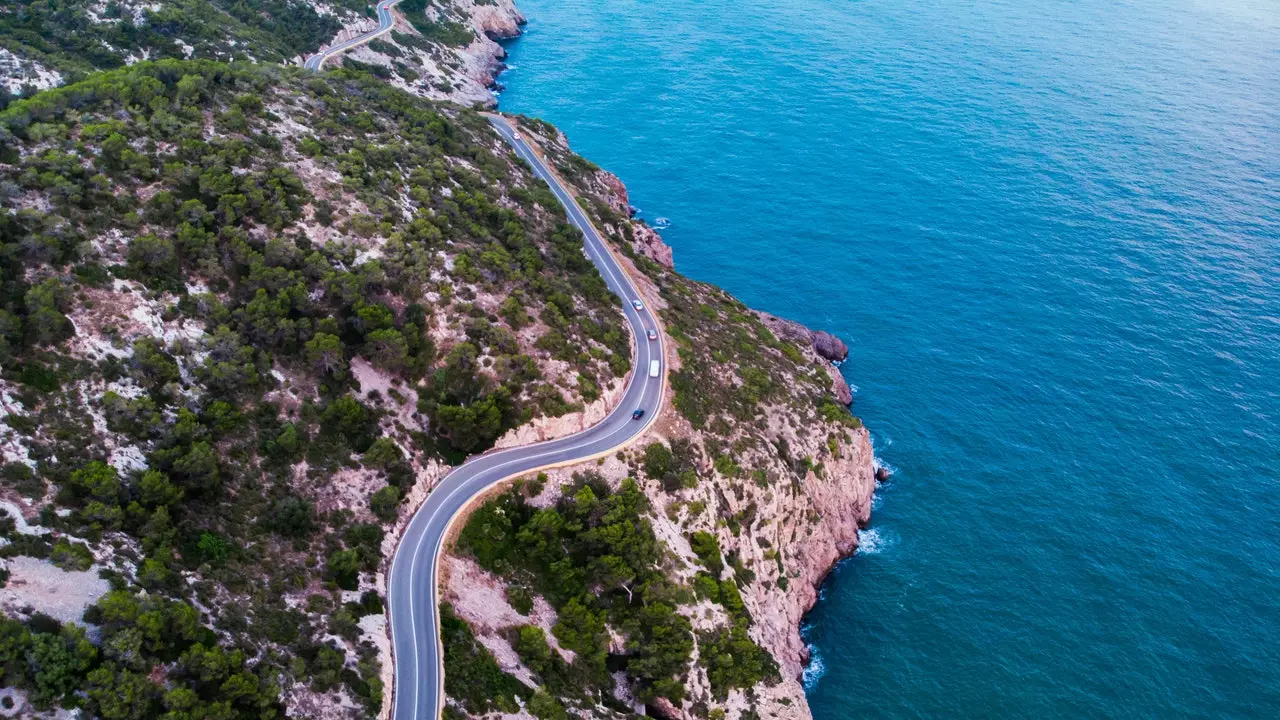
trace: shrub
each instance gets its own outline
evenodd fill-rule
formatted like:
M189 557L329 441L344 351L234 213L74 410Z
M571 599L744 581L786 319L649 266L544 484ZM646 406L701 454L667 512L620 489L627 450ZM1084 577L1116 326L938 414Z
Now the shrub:
M86 571L93 565L94 557L86 545L63 540L55 543L50 554L50 559L56 566L68 571Z
M724 565L718 540L713 534L703 531L696 531L689 538L692 551L698 556L704 566L708 568L714 577L718 578L722 572Z
M392 485L387 485L372 494L370 498L370 509L379 519L385 522L391 522L397 515L401 497L399 489Z

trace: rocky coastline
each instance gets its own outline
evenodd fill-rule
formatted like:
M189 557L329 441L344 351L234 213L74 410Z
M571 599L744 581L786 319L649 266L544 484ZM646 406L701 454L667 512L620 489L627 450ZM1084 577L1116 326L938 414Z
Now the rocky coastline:
M799 545L794 557L799 566L799 582L789 586L783 603L776 605L770 590L752 593L762 621L763 645L770 649L783 667L785 675L798 681L811 656L799 633L803 618L816 604L822 584L838 562L854 553L858 546L858 530L869 523L872 497L877 483L885 477L875 461L867 432L863 427L858 432L854 451L828 468L830 478L844 479L848 482L828 482L814 473L805 474L805 486L815 507L825 508L818 529L792 535ZM832 380L831 394L845 407L852 404L852 390L838 368L849 356L848 344L829 332L811 329L801 323L753 309L752 314L780 339L806 345ZM631 224L636 252L674 271L673 252L657 232L644 223L636 221ZM611 191L610 204L616 208L631 208L625 185L614 174L600 170L601 183ZM798 530L805 508L780 504L773 507L771 516L778 518L784 530ZM803 688L784 683L785 688L798 693L803 703ZM742 543L738 548L750 554L753 543ZM688 717L677 712L671 717Z
M778 662L780 680L758 684L749 692L733 691L723 705L728 720L752 716L804 720L810 717L801 677L811 654L799 631L804 617L816 603L821 585L836 564L858 548L858 531L870 521L872 497L880 477L867 430L850 415L844 425L782 403L764 409L756 427L805 463L780 463L773 453L741 450L737 461L744 467L767 468L771 483L742 483L713 463L714 449L724 441L688 422L669 394L660 422L643 442L692 443L709 451L697 465L701 481L696 489L671 489L653 481L644 486L653 508L668 508L653 514L654 531L675 555L673 573L691 582L698 567L688 539L693 531L713 533L725 554L753 572L738 579L742 599L753 621L749 635ZM600 230L634 256L631 272L651 307L665 306L664 287L692 283L677 274L672 251L657 232L633 215L627 188L618 177L574 156L564 135L544 122L521 118L525 135L555 166L595 215ZM849 356L848 344L831 334L756 310L747 310L743 320L800 350L805 368L822 368L831 380L827 392L842 406L849 406L853 395L837 366ZM472 601L480 596L465 584L445 583L443 594L476 629L480 640L497 657L504 670L518 676L528 672L504 640L512 631L495 617L506 617L510 609ZM574 473L592 471L614 479L633 475L634 456L622 453L596 463L552 471L538 502L554 504L558 488L571 484ZM699 714L688 700L681 706L662 700L650 705L650 713L673 720L691 720ZM688 609L695 632L713 622L705 602ZM687 679L691 696L706 697L708 676L696 669ZM673 514L673 508L706 506L706 512ZM674 373L684 364L683 352L668 359ZM741 532L728 526L749 517ZM484 581L500 587L503 579L489 576ZM731 374L743 370L729 365L720 370ZM474 584L479 576L473 571L465 577ZM466 562L465 556L453 556L450 563ZM735 332L729 324L721 332Z

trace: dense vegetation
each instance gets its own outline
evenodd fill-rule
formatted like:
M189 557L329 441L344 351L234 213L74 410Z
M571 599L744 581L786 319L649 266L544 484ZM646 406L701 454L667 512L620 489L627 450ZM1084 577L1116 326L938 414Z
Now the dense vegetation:
M153 3L136 0L32 0L0 7L0 47L59 72L73 80L91 71L121 67L128 58L149 59L192 57L223 60L254 59L261 61L283 61L314 51L332 38L342 25L334 16L318 14L311 3L294 0L162 0ZM372 4L361 0L335 0L328 5L361 14L370 13Z
M228 650L218 644L214 633L200 625L198 612L189 604L117 590L108 594L86 613L86 619L102 630L96 644L90 642L81 626L60 625L46 616L36 616L28 625L0 616L0 681L6 686L24 688L35 708L80 707L91 716L114 720L141 720L158 717L174 720L181 718L269 719L283 716L278 687L263 664L251 669L241 650ZM162 687L149 677L157 667L165 667L166 685Z
M649 502L634 481L627 480L615 491L597 475L580 475L554 508L538 509L526 504L521 485L479 508L472 516L459 537L459 548L473 555L480 565L544 596L560 613L553 633L561 645L577 654L569 667L525 632L515 645L553 695L573 697L613 688L610 666L624 668L642 701L661 696L678 703L684 698L684 678L693 646L689 620L676 612L677 606L690 600L688 590L670 582L662 571L662 551L646 517ZM609 658L609 626L619 630L626 639L625 654Z
M629 342L617 308L554 199L470 111L432 106L364 75L339 70L317 78L286 68L168 60L113 71L12 104L0 117L0 381L12 412L0 422L0 435L25 449L29 462L0 466L5 485L37 508L48 490L55 500L41 515L46 537L16 536L4 552L48 557L69 570L94 566L84 542L107 554L111 582L150 609L113 615L109 640L135 649L116 658L104 647L67 667L49 701L84 705L109 676L143 698L118 712L182 712L205 717L194 703L228 704L268 717L277 687L323 694L341 689L375 711L382 701L375 648L361 637L358 618L383 611L368 577L382 559L383 526L428 460L484 449L502 432L532 417L569 411L629 366ZM188 653L225 654L230 679L215 687L208 672L193 670L190 702L148 679L153 667L180 679ZM152 650L143 641L153 611L178 608L191 629ZM39 688L39 664L21 639L10 655L15 680ZM44 632L32 627L31 647L78 643L73 629ZM232 682L241 665L252 667L253 693ZM101 717L124 717L100 704L85 706ZM370 393L361 372L386 384Z

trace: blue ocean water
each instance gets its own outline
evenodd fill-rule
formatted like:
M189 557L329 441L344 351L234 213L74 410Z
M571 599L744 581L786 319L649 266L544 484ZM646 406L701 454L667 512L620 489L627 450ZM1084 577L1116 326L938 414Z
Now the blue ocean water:
M678 268L731 290L748 304L836 332L853 347L844 371L858 390L853 408L872 428L879 455L897 471L881 491L863 550L835 571L806 630L822 664L809 672L810 703L818 720L871 717L1280 717L1280 6L1272 0L707 0L699 2L519 0L530 21L528 35L512 44L501 109L545 117L565 130L578 151L622 176L646 218L667 217Z

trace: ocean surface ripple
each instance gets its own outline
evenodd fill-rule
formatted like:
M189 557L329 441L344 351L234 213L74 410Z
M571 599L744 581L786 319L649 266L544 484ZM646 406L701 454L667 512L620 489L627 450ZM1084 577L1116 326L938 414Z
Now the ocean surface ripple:
M509 46L519 72L503 78L502 109L545 117L565 130L578 151L621 176L647 215L671 219L665 233L683 273L724 286L747 303L844 336L853 352L843 371L859 388L853 408L875 432L878 453L898 471L882 490L865 549L834 572L805 632L823 666L805 677L818 720L870 717L1280 717L1280 7L1272 0L919 0L706 0L696 3L564 0L519 0L531 21L527 35Z

